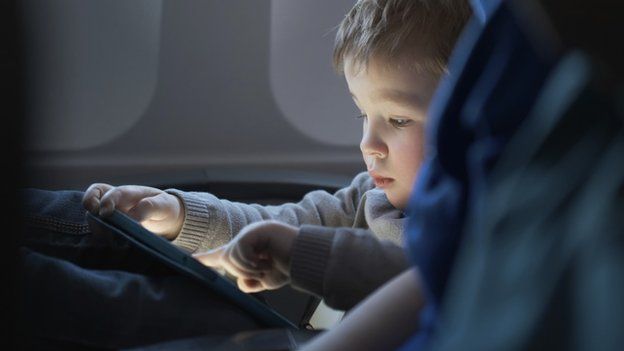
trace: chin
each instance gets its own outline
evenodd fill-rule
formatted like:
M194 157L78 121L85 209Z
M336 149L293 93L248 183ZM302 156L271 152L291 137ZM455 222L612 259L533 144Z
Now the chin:
M388 192L385 192L389 202L396 208L400 210L404 210L407 206L408 201L409 197L408 198L396 196Z

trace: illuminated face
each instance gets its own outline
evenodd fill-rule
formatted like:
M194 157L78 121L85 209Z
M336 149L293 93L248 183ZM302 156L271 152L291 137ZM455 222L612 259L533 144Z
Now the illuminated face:
M363 123L363 134L360 146L367 168L377 187L383 190L391 204L398 209L405 209L423 158L424 125L428 106L438 82L438 76L420 73L407 69L391 68L381 60L371 60L366 68L355 69L352 61L346 58L344 71L348 86L355 103L361 112Z

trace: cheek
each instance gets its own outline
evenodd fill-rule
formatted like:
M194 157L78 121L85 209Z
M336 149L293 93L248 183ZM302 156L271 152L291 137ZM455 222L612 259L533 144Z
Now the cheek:
M403 150L400 153L401 156L399 161L402 169L402 174L406 181L411 182L410 186L412 185L416 178L424 157L424 146L422 129L420 127L417 132L411 133L409 138L407 138L399 147Z
M421 149L418 149L419 152L413 155L413 157L406 158L402 160L402 164L405 165L402 174L404 179L407 183L407 186L411 187L415 181L419 172L421 164L423 159Z

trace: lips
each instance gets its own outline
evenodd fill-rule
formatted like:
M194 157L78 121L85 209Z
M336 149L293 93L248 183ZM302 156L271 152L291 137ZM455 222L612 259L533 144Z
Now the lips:
M377 188L384 188L389 186L394 180L394 179L388 177L384 177L378 174L373 171L369 171L369 173L373 180Z
M389 186L394 180L391 178L373 178L375 183L376 187L380 188L384 188Z

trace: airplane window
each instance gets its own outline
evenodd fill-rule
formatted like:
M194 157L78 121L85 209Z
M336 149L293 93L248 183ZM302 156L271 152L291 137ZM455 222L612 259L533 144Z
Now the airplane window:
M24 40L29 57L25 63L29 86L28 166L33 176L32 184L40 187L69 188L86 186L95 178L110 182L136 182L137 173L161 180L166 173L177 179L185 169L199 175L202 171L224 173L227 167L240 168L258 167L273 172L278 169L352 176L364 169L358 144L361 132L361 124L343 78L333 71L331 60L336 25L352 5L354 0L305 1L301 0L261 1L235 0L135 1L61 0L41 3L34 0L20 2L27 29ZM192 175L196 182L205 177Z
M25 18L26 64L29 68L29 97L30 135L27 145L29 149L51 151L84 149L105 143L124 132L138 121L150 103L156 86L162 2L149 0L129 1L67 0L45 1L24 0L21 4Z
M270 74L272 91L277 104L288 121L303 134L324 143L339 145L358 145L361 130L359 122L350 117L356 116L358 112L349 95L343 78L334 73L331 63L332 51L336 25L353 5L354 0L339 0L313 1L273 0L271 4ZM305 20L313 17L314 21Z

